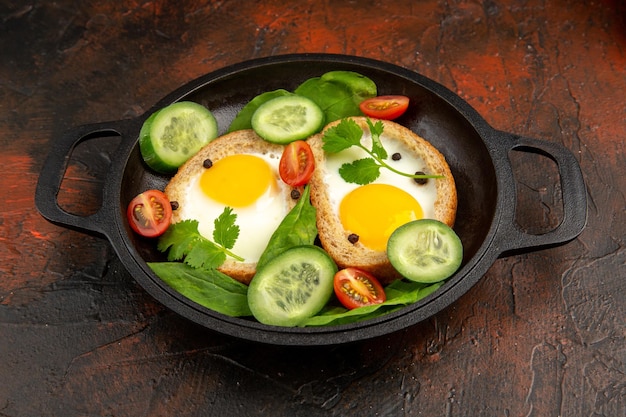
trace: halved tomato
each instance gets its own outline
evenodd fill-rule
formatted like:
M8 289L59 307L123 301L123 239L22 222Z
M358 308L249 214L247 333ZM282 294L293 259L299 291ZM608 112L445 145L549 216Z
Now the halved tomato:
M393 120L404 114L408 107L409 103L409 98L401 95L388 95L384 96L379 96L367 99L360 103L360 109L365 115L373 118L389 120Z
M282 180L289 185L294 186L300 186L306 184L309 180L314 170L315 166L314 156L310 147L304 140L298 140L288 144L284 150L279 163L279 174Z
M368 272L352 267L348 267L337 272L334 277L334 290L337 297L343 306L349 309L353 309L358 307L375 304L380 304L386 300L386 295L382 286L376 278Z
M127 209L127 218L132 229L137 233L146 237L156 237L162 235L167 229L171 223L172 213L172 209L170 201L164 193L158 190L148 190L136 196L130 203Z

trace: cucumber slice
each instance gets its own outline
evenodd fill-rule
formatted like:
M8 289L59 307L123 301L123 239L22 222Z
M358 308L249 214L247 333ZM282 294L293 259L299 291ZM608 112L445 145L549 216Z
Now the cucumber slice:
M147 165L156 171L162 173L172 173L205 145L217 137L218 133L217 121L211 112L206 108L198 103L185 101L174 103L159 110L151 115L144 123L140 132L139 143L142 156Z
M251 121L254 113L262 104L274 98L282 96L291 95L289 91L282 89L275 90L262 93L256 96L243 107L239 112L231 123L228 130L230 132L246 129L252 129Z
M440 221L429 219L422 219L407 223L395 230L390 237L387 246L387 256L393 267L402 275L412 281L424 283L432 283L444 280L452 275L460 267L463 257L463 247L460 239L453 229Z
M264 139L269 142L281 144L287 144L296 140L304 139L317 132L323 127L324 119L324 113L317 104L308 98L293 94L284 96L276 97L260 105L254 113L252 117L251 124L256 133Z
M248 290L248 303L254 317L261 323L270 325L290 327L296 326L320 311L329 300L333 292L333 280L337 267L329 255L320 248L312 245L295 246L283 252L267 263L259 270L250 283Z

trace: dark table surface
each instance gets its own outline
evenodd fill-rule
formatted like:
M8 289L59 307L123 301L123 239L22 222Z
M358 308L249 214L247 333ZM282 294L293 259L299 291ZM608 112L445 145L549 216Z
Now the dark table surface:
M0 124L3 170L0 180L4 208L0 213L0 416L322 416L365 415L398 416L626 416L626 255L625 246L626 8L620 1L571 2L561 1L293 1L58 1L3 1L0 5ZM341 53L383 60L426 75L461 96L495 128L559 144L569 149L580 163L588 190L588 223L579 238L561 246L498 258L480 281L452 305L427 320L390 335L350 344L320 347L285 347L247 342L206 329L166 309L132 279L106 239L51 224L40 216L34 206L35 187L45 158L65 130L84 124L133 118L143 114L168 93L203 74L247 59L303 52ZM533 156L523 155L512 162L518 182L517 219L523 229L539 234L561 221L559 179ZM58 200L78 214L98 208L98 191L107 176L107 149L89 149L69 168Z

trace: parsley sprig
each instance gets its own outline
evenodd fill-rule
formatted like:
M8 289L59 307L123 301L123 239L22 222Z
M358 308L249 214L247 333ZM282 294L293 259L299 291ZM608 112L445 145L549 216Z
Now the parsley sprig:
M165 252L169 250L167 257L169 261L184 260L185 263L194 268L215 269L222 265L228 256L243 262L243 258L231 252L240 232L239 226L235 224L237 216L230 207L225 207L224 211L214 221L213 241L205 238L198 231L198 220L185 220L171 225L168 229L159 239L157 246L158 250Z
M331 154L340 152L353 146L357 146L366 152L370 157L358 159L350 163L345 163L340 167L339 172L340 176L348 183L355 183L361 185L365 185L374 181L379 177L381 168L385 168L395 173L406 177L419 179L432 178L441 178L443 175L412 174L399 171L384 161L389 157L380 139L382 134L384 127L381 121L374 123L368 117L366 120L371 134L372 142L371 150L369 149L360 142L363 135L363 130L353 119L343 119L336 125L326 131L323 137L323 150Z

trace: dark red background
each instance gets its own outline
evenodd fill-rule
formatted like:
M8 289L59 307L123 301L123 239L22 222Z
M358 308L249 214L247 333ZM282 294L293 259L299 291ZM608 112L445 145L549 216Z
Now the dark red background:
M626 8L620 1L369 1L81 1L1 1L0 7L0 134L2 150L0 233L0 416L334 416L353 415L418 416L626 416L626 255L625 246ZM357 55L386 61L414 70L443 84L468 101L495 128L562 144L573 152L583 169L589 197L588 225L579 238L561 247L498 259L482 280L455 304L429 320L390 336L351 345L319 348L286 348L246 343L199 327L163 308L141 289L124 269L106 240L52 225L35 211L33 196L42 163L57 138L71 126L138 116L174 89L212 70L247 59L296 52L325 52ZM517 152L511 157L519 184L518 221L527 231L540 232L557 225L561 216L559 182L552 162ZM76 156L67 173L60 201L69 209L81 214L98 208L98 191L106 175L108 149L91 147Z

